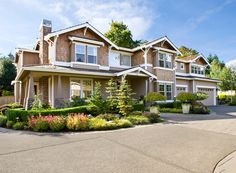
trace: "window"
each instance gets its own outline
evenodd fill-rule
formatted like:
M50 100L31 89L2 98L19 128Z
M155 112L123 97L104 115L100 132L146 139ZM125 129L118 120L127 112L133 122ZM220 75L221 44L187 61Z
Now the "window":
M77 63L78 62L82 62L86 63L95 64L97 63L97 47L91 46L86 45L76 44L75 49L75 54Z
M158 92L163 95L167 97L167 100L171 100L172 98L172 84L168 83L159 83L159 91Z
M87 50L88 58L87 62L90 63L96 64L97 54L97 48L95 47L87 46Z
M191 65L191 73L203 75L205 74L205 68L201 66L197 65Z
M75 80L71 81L71 97L76 96L78 96L82 98L86 98L91 96L92 94L93 89L92 84L92 80L84 79L77 79L79 80Z
M159 67L169 68L173 68L172 67L171 55L166 53L159 53L159 57L158 64Z
M85 62L85 58L86 54L85 55L86 49L87 48L83 45L76 45L76 49L75 47L76 51L76 61L79 62Z
M184 63L180 63L180 69L183 70L184 70Z
M131 60L129 55L122 55L121 53L120 58L120 65L123 66L121 65L126 66L131 66L130 62Z

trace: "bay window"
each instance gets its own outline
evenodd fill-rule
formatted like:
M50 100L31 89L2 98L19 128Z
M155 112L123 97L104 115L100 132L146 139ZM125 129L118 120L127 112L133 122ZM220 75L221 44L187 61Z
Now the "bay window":
M172 84L170 83L159 83L159 91L158 92L164 96L168 97L167 98L167 100L171 100L172 98Z
M76 61L79 62L94 64L98 63L97 62L97 47L93 46L80 44L76 44L75 47L75 53Z
M92 94L93 89L92 80L86 79L76 79L72 80L70 84L71 92L71 97L76 96L80 97L81 98L86 98L91 96Z

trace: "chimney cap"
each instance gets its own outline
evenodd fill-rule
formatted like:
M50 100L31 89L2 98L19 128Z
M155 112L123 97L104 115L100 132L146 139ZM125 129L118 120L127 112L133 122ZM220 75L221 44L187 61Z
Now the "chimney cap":
M43 19L41 23L40 28L44 27L48 27L51 28L52 26L52 22L50 20L44 19Z

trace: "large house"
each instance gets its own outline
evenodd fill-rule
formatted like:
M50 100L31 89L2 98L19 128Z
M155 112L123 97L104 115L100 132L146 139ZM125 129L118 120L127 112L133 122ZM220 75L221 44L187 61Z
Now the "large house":
M209 95L208 99L203 102L207 105L216 105L216 98L217 80L212 79L205 77L205 69L209 64L207 60L203 55L199 55L180 58L176 57L182 54L175 45L165 36L132 49L117 46L113 43L89 23L85 23L56 31L52 31L51 21L43 20L40 29L40 36L33 50L21 48L16 49L16 54L15 63L17 67L17 74L16 78L13 82L15 90L15 98L16 102L22 103L26 109L30 107L34 99L34 95L39 95L42 101L49 104L53 107L61 107L65 101L69 101L72 96L88 97L92 94L96 80L100 82L102 86L102 92L105 98L106 94L105 89L107 81L113 77L118 82L122 76L125 76L137 98L144 96L149 92L158 92L166 96L168 100L173 100L179 92L196 92L198 91L205 92Z

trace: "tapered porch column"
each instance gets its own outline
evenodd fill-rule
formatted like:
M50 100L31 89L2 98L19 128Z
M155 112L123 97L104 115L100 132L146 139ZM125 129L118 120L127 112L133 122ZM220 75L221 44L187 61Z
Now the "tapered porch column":
M55 86L54 75L52 75L52 79L51 83L52 81L51 86L51 105L53 109L55 106Z
M34 100L34 94L35 96L34 89L34 80L32 75L30 73L29 78L28 88L28 92L27 97L28 95L26 102L26 110L30 109L32 106L32 104Z

